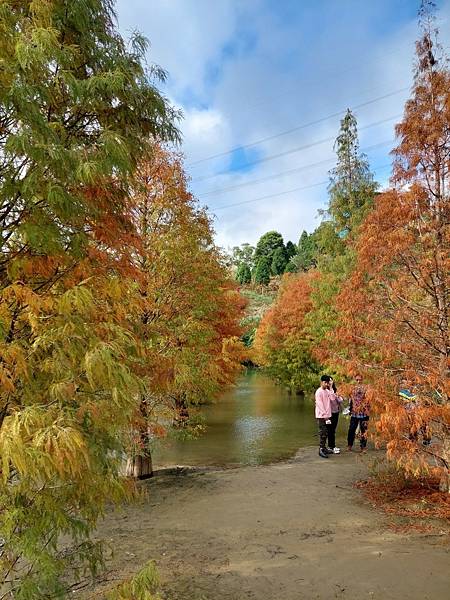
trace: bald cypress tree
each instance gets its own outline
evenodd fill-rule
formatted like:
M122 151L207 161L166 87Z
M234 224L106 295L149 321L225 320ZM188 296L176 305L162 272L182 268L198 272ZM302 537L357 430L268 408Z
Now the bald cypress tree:
M114 452L120 452L119 438L129 424L134 402L142 386L135 364L140 361L129 323L124 323L118 299L135 288L135 280L120 290L118 273L128 247L133 245L132 220L127 210L130 179L143 155L151 155L154 140L176 141L179 137L174 121L178 116L155 86L165 78L163 70L145 67L146 41L135 35L127 45L116 29L112 2L105 0L4 0L0 4L0 361L0 452L2 459L0 485L2 598L29 599L63 597L65 590L63 571L70 561L96 568L101 558L98 544L90 542L90 534L105 503L119 496L123 489L119 483ZM70 552L61 554L60 535L76 542Z

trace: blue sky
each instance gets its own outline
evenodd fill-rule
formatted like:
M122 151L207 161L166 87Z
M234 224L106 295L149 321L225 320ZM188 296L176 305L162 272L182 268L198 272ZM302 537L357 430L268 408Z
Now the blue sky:
M133 30L139 30L151 41L147 60L167 69L168 79L162 90L185 113L181 126L187 171L191 177L191 188L202 204L207 204L213 217L217 243L226 248L246 242L254 244L263 233L272 229L280 231L286 240L297 242L302 230L312 231L319 223L318 210L326 205L328 172L334 165L333 141L339 129L340 111L354 107L360 129L360 143L381 186L386 186L390 172L390 151L394 144L394 126L400 119L412 82L414 43L418 36L417 18L418 0L379 0L375 2L350 0L129 0L117 0L116 7L121 32L126 36ZM450 46L450 0L438 0L438 22L444 47Z

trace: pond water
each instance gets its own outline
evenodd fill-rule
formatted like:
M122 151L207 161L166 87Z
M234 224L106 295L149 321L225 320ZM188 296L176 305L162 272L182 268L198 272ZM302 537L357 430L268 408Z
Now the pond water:
M317 426L314 417L314 409L313 396L300 396L290 395L281 387L276 385L266 376L255 370L250 370L239 379L235 387L228 390L215 404L203 407L201 411L205 419L206 431L199 438L186 440L166 439L155 448L153 455L155 468L171 465L210 466L224 466L265 464L278 461L292 457L300 447L318 445ZM337 437L338 443L343 444L346 421L341 415Z

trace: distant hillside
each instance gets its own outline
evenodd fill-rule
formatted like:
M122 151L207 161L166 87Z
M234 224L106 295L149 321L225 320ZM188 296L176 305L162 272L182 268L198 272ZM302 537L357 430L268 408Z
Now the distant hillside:
M240 289L241 294L248 300L248 304L246 308L246 315L241 323L245 330L243 337L244 342L248 346L252 345L256 330L263 315L272 304L277 295L281 277L273 277L267 286L243 285Z

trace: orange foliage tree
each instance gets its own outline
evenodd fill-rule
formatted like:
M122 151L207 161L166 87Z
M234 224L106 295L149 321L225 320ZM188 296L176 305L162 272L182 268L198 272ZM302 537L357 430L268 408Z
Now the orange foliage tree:
M174 123L177 114L154 85L165 76L156 66L150 73L144 66L145 40L135 35L129 48L117 31L111 2L104 0L77 0L62 2L5 1L1 5L0 36L0 120L0 398L0 514L2 597L21 598L61 597L66 589L68 565L98 567L102 551L89 537L106 503L125 497L129 487L118 474L131 429L149 421L149 412L142 400L164 395L165 416L173 414L167 398L185 393L189 400L213 395L239 369L240 346L237 338L241 302L227 280L207 216L188 194L181 164L155 146L155 139L170 142L180 139ZM145 231L140 214L135 171L145 156L150 169L151 230ZM61 552L60 537L74 541L70 551ZM153 411L150 419L156 431L161 416Z
M394 151L393 189L378 196L374 209L364 222L356 245L357 259L356 267L337 300L340 311L340 326L334 338L333 359L348 368L364 371L373 383L379 417L377 428L379 434L387 443L387 453L409 476L439 470L442 489L450 491L450 433L449 372L450 346L449 323L450 282L450 74L444 57L438 58L439 47L434 40L434 33L427 21L423 37L417 44L417 64L413 96L406 104L403 121L395 129L400 142ZM401 378L410 379L410 387L419 400L408 410L398 395ZM420 441L430 435L434 436L432 445L421 445Z
M311 294L313 282L317 281L319 274L313 270L299 274L286 274L283 278L277 299L273 305L264 315L257 330L254 345L255 361L265 367L268 373L277 380L292 389L302 391L314 388L321 367L312 355L311 337L307 334L305 319L312 308Z
M191 403L208 400L217 395L223 385L231 383L239 369L243 353L239 324L244 302L227 276L221 255L212 240L213 231L208 217L188 192L180 158L156 146L134 178L126 183L133 185L133 193L125 196L122 182L110 176L82 188L83 200L94 207L92 213L78 218L83 235L83 249L76 255L57 250L47 256L26 244L19 245L19 234L11 236L11 251L1 296L0 315L3 337L0 346L2 394L0 439L2 483L0 505L4 518L1 531L5 544L0 564L11 586L62 590L61 573L67 562L61 560L58 543L61 532L78 540L78 546L71 551L70 559L77 565L86 560L94 569L102 557L99 545L90 542L89 535L106 501L122 499L128 488L117 476L124 451L140 459L130 467L129 475L152 471L148 445L151 436L163 434L175 415ZM53 567L48 577L43 564ZM17 513L20 502L27 508Z
M142 373L146 381L146 390L142 395L140 422L141 455L150 460L149 433L164 435L164 428L161 424L171 422L188 424L189 405L211 401L224 386L233 381L244 358L244 347L239 338L241 331L239 324L244 306L244 301L234 284L229 280L222 256L213 242L213 233L209 217L188 191L180 157L176 154L160 147L155 147L151 159L140 165L134 186L132 213L140 243L133 260L140 274L136 284L136 301L135 326L145 353Z
M128 181L155 138L169 142L180 139L174 123L176 113L155 86L165 75L155 67L151 73L144 65L146 41L135 35L128 46L117 31L112 3L104 0L74 0L70 2L3 1L0 10L0 324L0 521L2 598L24 598L62 597L68 579L62 573L69 564L98 566L101 552L89 536L105 504L127 492L117 477L117 458L123 447L123 432L130 424L143 383L138 370L142 357L140 338L133 332L127 308L137 271L130 259L132 247L138 243L129 211ZM60 537L74 541L70 551L61 552Z

